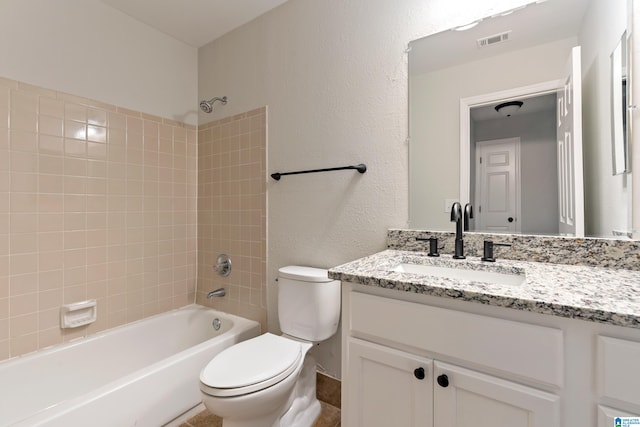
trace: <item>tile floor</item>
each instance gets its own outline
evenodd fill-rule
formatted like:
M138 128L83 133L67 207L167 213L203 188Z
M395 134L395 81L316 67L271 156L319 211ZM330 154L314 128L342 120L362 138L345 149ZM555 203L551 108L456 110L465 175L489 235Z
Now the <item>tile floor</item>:
M340 418L340 381L319 373L317 376L317 396L320 401L322 409L320 416L312 427L340 427L341 423ZM219 417L205 410L180 425L179 427L222 427L222 419Z

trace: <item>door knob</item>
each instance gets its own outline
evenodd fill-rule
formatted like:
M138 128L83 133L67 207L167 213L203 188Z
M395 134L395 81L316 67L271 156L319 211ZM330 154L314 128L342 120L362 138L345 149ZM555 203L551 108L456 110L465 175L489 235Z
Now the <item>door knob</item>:
M425 378L425 372L424 368L420 367L414 370L414 375L417 379L422 380Z
M448 387L449 383L449 381L447 375L443 374L437 377L437 382L440 386L444 388Z
M509 217L508 220L509 223L511 223L515 220L514 219L513 217Z

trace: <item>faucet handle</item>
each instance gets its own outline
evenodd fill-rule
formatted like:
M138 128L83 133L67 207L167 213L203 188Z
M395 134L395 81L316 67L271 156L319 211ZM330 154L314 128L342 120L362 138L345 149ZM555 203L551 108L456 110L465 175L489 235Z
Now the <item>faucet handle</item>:
M230 257L225 254L220 254L217 258L216 263L213 267L214 270L219 276L226 277L230 275L232 266Z
M440 256L438 252L438 238L432 237L428 239L429 241L429 251L428 256L431 257L438 257Z
M440 256L438 252L438 238L432 237L427 238L419 237L415 237L416 241L428 241L429 243L429 251L428 256L431 257L438 257Z
M512 244L504 243L494 243L493 241L489 240L485 240L484 243L483 252L483 256L481 259L482 261L491 262L495 262L494 253L493 255L494 246L512 246Z
M470 227L470 219L474 219L473 208L471 204L467 203L464 208L464 223L463 230L465 231L469 231Z
M453 222L457 222L461 220L462 214L462 208L460 203L455 201L452 205L450 212L450 221Z

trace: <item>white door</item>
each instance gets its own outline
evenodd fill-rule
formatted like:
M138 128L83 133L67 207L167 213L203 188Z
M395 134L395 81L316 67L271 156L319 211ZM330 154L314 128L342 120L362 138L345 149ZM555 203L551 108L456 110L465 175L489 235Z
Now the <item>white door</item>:
M501 140L481 141L476 143L476 192L475 199L477 203L475 221L475 231L487 232L508 233L520 232L520 223L519 219L520 201L519 154L520 138L499 139Z
M557 132L559 203L559 234L569 236L584 237L584 208L583 175L582 134L581 83L580 46L573 48L565 70L564 86L558 92L557 125Z
M434 425L438 427L494 427L498 426L519 427L560 427L560 402L558 396L498 378L440 362L434 362L434 374L435 380L434 389Z
M343 408L343 425L354 427L387 427L391 426L414 427L420 426L433 427L433 406L432 360L350 337L348 343L349 358L347 375L345 380L349 404L347 408ZM422 372L425 376L420 378Z

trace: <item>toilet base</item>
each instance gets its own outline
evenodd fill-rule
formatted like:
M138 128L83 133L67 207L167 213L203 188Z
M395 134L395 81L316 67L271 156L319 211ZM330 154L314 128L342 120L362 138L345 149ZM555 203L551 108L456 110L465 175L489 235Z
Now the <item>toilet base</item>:
M278 427L311 427L320 414L321 410L320 404L316 397L316 362L314 358L307 354L304 363L294 390L290 399L289 408L280 419L280 423L275 425Z
M293 390L285 405L283 405L277 410L269 414L264 414L258 418L254 419L233 419L223 418L222 427L311 427L320 414L321 410L320 404L316 397L316 362L313 357L307 354Z

